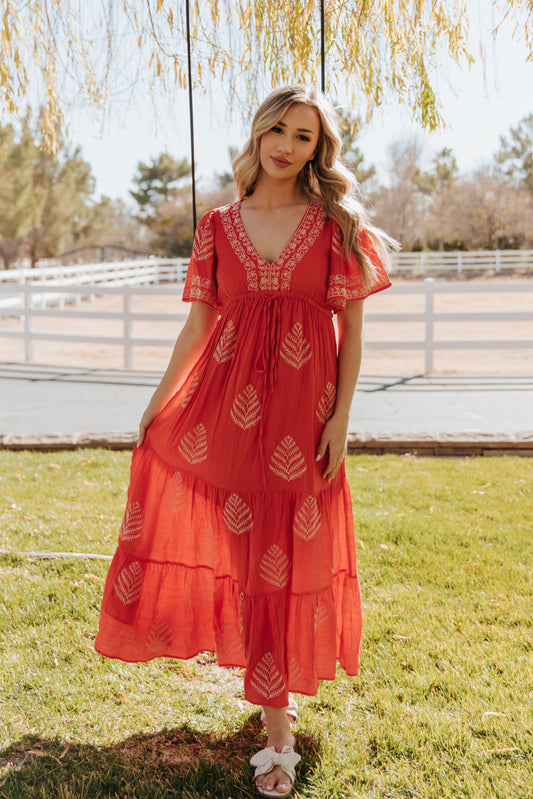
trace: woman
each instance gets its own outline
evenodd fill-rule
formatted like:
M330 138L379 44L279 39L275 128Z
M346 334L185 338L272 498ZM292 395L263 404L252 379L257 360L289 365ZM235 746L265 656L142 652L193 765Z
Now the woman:
M299 85L273 91L254 116L250 141L233 165L239 201L207 213L198 225L183 300L194 301L165 373L142 417L118 548L107 579L96 649L104 655L139 662L158 656L189 658L204 650L216 652L219 665L245 667L245 698L262 706L268 735L266 748L252 758L258 793L268 796L288 796L294 783L295 741L290 730L288 690L315 695L320 679L334 679L337 658L350 676L358 673L361 619L351 500L344 465L349 413L361 361L362 304L365 297L390 285L385 269L387 236L369 228L364 210L357 200L355 181L337 160L341 144L333 110L320 92ZM337 312L338 348L331 319Z

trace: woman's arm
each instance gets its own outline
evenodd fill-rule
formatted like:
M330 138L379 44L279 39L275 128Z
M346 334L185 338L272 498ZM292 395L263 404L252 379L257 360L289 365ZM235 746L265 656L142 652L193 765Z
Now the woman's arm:
M346 443L349 420L349 414L361 365L362 349L363 300L348 301L346 308L337 314L338 337L338 367L336 401L333 415L324 426L315 459L320 460L328 451L328 464L323 474L324 478L331 482L341 464L346 452Z
M139 446L143 443L147 429L155 417L185 378L204 350L217 322L218 312L204 302L193 302L186 322L176 341L169 363L160 383L156 389L141 419L137 444Z

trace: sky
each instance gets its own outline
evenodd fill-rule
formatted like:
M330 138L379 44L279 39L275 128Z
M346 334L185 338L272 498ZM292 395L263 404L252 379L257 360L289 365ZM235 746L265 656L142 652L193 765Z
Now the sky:
M439 73L437 87L446 128L430 134L411 122L409 110L390 99L381 107L359 137L358 143L367 163L376 166L379 178L386 183L388 149L394 140L417 136L423 141L426 159L444 146L452 148L462 172L469 172L489 161L499 144L500 136L505 135L525 116L533 112L533 61L526 62L527 50L520 37L513 37L513 24L504 22L495 41L490 33L498 18L493 16L492 5L488 0L471 0L470 48L477 61L470 70L448 62ZM177 158L189 157L188 97L184 91L177 91L172 100L157 104L157 114L149 97L128 109L115 108L104 120L86 112L71 116L69 129L71 144L81 146L83 156L90 164L96 180L96 194L129 200L128 192L138 161L148 161L166 150ZM207 187L213 174L230 170L229 146L243 146L248 134L237 111L230 117L222 94L214 92L214 96L198 95L195 99L195 130L196 162L201 186Z

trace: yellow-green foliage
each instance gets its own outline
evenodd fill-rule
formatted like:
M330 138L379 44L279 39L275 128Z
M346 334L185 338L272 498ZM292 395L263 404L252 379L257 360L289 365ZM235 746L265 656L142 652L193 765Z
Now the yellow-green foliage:
M130 98L136 88L159 92L187 86L185 4L169 0L123 0L106 3L88 3L84 0L32 0L26 3L3 0L0 24L0 102L9 113L18 113L34 96L43 97L42 131L46 140L53 146L61 125L64 110L69 101L83 99L100 108L125 94ZM400 102L407 103L426 127L433 128L440 122L435 83L444 54L460 64L468 64L472 57L468 50L468 0L427 1L423 0L325 0L325 33L327 57L327 89L331 96L366 98L369 113L389 91ZM315 0L206 0L190 3L195 85L205 87L214 76L231 92L246 89L246 108L267 80L276 85L297 80L317 85L320 59L320 4ZM510 15L516 21L516 31L532 48L531 0L485 0L493 6L495 31L502 19Z

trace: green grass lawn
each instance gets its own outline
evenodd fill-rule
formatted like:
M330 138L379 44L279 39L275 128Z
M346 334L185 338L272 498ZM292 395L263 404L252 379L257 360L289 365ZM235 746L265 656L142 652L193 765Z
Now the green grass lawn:
M361 674L349 679L340 670L336 682L324 683L316 697L300 697L301 712L296 731L303 760L293 796L317 799L422 797L427 799L533 797L533 460L514 458L443 460L388 456L349 457L365 616ZM107 563L101 561L33 560L14 555L0 556L0 798L91 799L95 797L169 799L237 799L254 796L248 758L264 744L256 709L243 700L241 671L217 669L211 654L184 662L167 659L131 665L105 660L92 650ZM7 550L86 552L112 555L123 509L129 469L129 453L78 451L61 453L0 453L0 547Z

